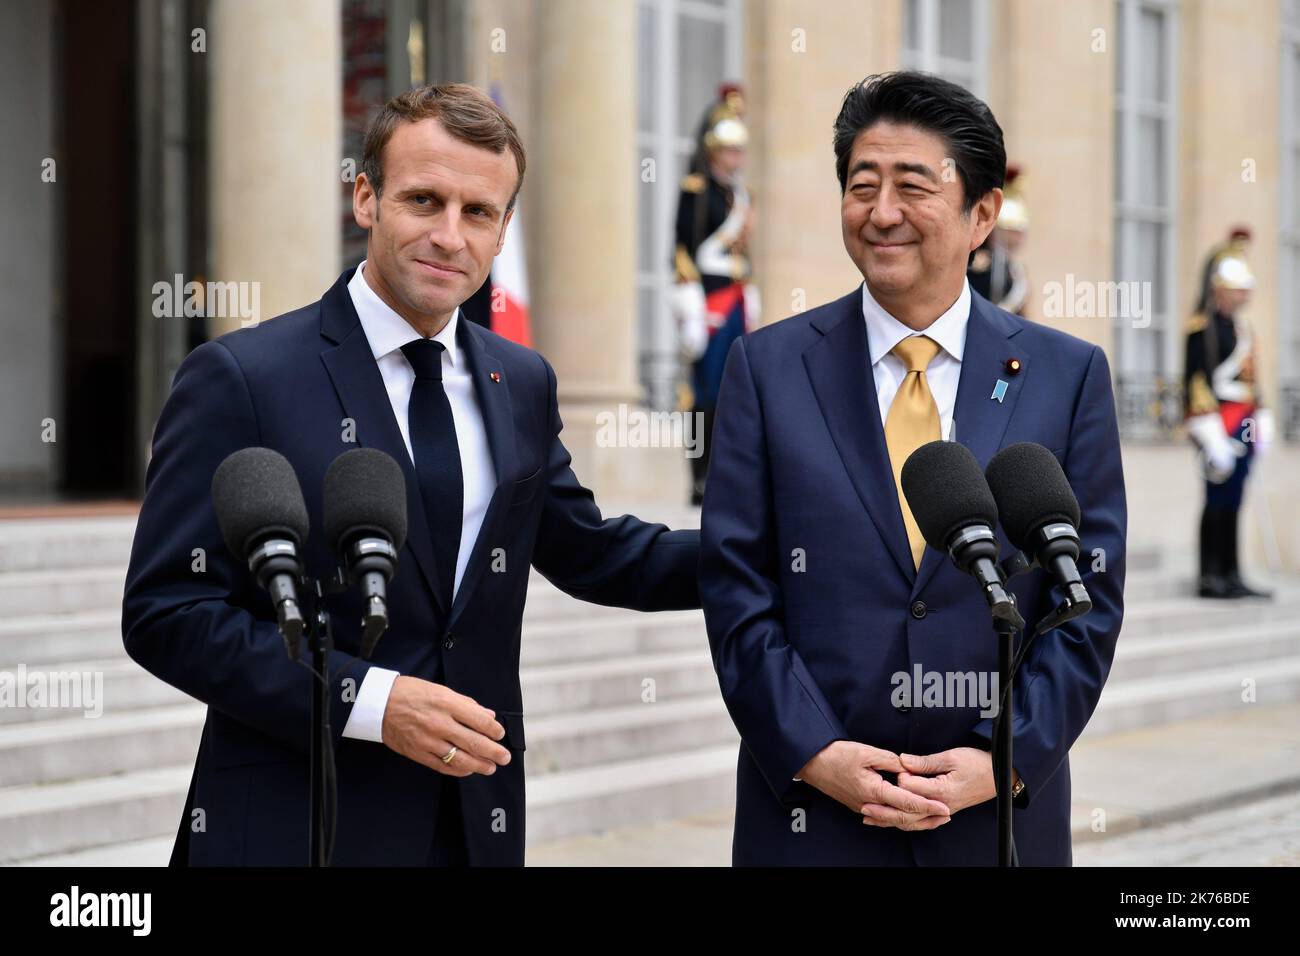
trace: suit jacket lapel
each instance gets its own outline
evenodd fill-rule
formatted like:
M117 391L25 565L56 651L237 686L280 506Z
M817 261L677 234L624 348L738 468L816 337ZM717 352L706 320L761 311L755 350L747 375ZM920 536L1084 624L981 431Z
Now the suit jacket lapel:
M1019 343L1011 341L1023 326L972 290L971 305L953 418L953 439L968 447L983 469L999 449L1031 365L1028 354ZM939 566L950 558L945 554L927 546L913 588L913 595L919 594ZM1001 402L993 397L998 380L1008 383ZM1013 375L1006 368L1007 360L1018 358L1021 364L1019 372Z
M436 586L437 579L432 540L414 467L397 423L379 368L355 310L347 286L353 270L346 271L321 300L321 333L324 338L334 344L323 351L321 356L347 417L356 423L357 445L383 450L399 463L405 476L408 523L406 546L419 568L432 598L445 614L447 607Z
M457 337L472 377L493 461L497 482L451 609L448 628L454 628L486 566L494 542L499 540L498 530L509 504L510 485L521 476L516 475L518 458L509 385L500 359L490 351L482 330L462 314Z
M831 305L826 314L811 321L823 337L802 353L806 370L833 440L857 494L879 532L900 572L910 581L915 573L885 441L868 349L866 325L861 306L861 287Z

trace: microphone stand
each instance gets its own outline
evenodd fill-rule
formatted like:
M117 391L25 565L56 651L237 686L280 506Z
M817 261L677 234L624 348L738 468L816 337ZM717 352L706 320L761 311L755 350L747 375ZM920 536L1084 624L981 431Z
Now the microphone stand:
M947 551L959 568L973 575L981 588L998 637L999 681L999 700L994 722L992 757L996 795L997 817L998 866L1014 866L1015 856L1012 825L1012 721L1008 712L1012 709L1014 698L1011 691L1015 668L1015 636L1024 629L1025 623L1018 609L1015 594L1006 587L1008 569L1015 566L1015 557L1000 565L995 562L999 547L991 528L976 524L960 530L947 544Z
M1013 683L1015 673L1033 641L1042 634L1087 612L1092 606L1082 585L1072 586L1067 590L1065 599L1051 612L1040 620L1017 653L1015 646L1015 635L1024 629L1024 622L1015 608L1016 600L1013 592L1006 590L1005 595L1011 606L1011 613L1001 614L994 608L994 624L999 643L1000 702L995 724L992 755L996 792L998 827L998 867L1017 866L1012 825L1012 782L1013 772L1012 761L1014 704ZM1003 585L1014 577L1042 567L1038 562L1029 558L1021 551L1017 551L996 567Z
M323 604L324 597L347 590L347 583L341 571L336 571L336 577L323 581L304 575L300 579L301 591L309 606L306 618L313 679L311 709L310 784L310 842L309 867L328 867L332 849L332 837L327 835L327 793L335 774L327 695L330 687L329 655L333 645L331 617Z
M1014 696L1012 692L1014 648L1015 636L1019 629L1012 620L995 617L994 624L998 637L998 648L1000 701L995 726L992 757L996 791L998 860L998 867L1012 867L1014 854L1012 790L1013 708ZM1008 591L1008 595L1014 607L1015 595Z
M996 795L997 823L998 867L1016 866L1012 822L1012 771L1013 725L1012 714L1014 698L1012 691L1016 662L1015 637L1024 629L1025 623L1018 610L1015 594L1005 587L1007 576L1005 566L994 565L990 560L983 568L985 591L998 641L999 681L999 704L995 718L992 745L992 758Z

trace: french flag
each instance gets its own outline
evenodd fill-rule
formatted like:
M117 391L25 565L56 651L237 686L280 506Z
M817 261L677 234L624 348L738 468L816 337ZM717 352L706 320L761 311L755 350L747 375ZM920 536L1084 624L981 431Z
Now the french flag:
M494 260L491 272L490 327L493 332L527 347L532 346L528 299L527 271L524 250L524 235L520 210L517 205L502 249ZM489 92L493 101L504 110L499 84L493 83Z

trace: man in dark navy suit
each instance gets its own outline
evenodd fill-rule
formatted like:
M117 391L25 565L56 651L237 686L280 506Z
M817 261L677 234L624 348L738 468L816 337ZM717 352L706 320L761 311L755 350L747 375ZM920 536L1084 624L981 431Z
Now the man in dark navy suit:
M387 104L371 125L354 194L354 216L369 233L367 261L342 276L318 303L198 347L182 364L157 426L126 586L122 630L129 655L153 673L209 706L172 863L304 865L308 859L310 677L284 650L271 608L241 560L224 549L209 496L213 471L228 454L251 445L276 449L294 465L314 527L321 527L323 477L334 458L357 445L381 449L401 463L406 479L409 535L387 594L391 624L370 660L359 660L361 605L355 593L331 601L336 647L331 656L330 720L337 765L335 865L521 865L524 857L524 729L519 672L521 628L530 564L570 595L601 604L648 610L698 608L698 535L625 517L603 520L590 492L577 481L563 445L553 369L538 355L458 316L458 306L480 287L504 241L526 161L514 125L484 94L464 84L410 90ZM308 571L323 578L337 562L317 533L304 548Z
M923 73L869 77L846 94L834 134L844 244L866 282L842 298L759 331L732 346L719 402L702 525L701 594L720 687L740 735L733 859L738 864L992 865L997 859L989 709L982 694L924 695L907 687L919 675L929 687L987 686L998 671L995 633L978 586L944 555L926 546L899 488L898 472L914 448L941 437L966 444L983 467L1001 446L1024 441L1040 442L1057 455L1081 505L1082 576L1094 603L1091 614L1040 636L1018 673L1014 696L1015 838L1023 865L1071 863L1069 750L1094 710L1109 670L1122 618L1126 520L1125 492L1108 363L1100 347L999 310L968 288L967 261L997 221L1006 162L1001 130L986 105L956 85ZM1031 626L1057 605L1048 576L1038 570L1011 585ZM999 530L1003 556L1012 550Z

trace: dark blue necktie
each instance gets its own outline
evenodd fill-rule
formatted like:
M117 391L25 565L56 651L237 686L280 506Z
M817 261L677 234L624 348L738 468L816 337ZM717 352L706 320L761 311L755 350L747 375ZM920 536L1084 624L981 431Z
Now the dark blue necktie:
M419 339L403 345L402 350L416 373L408 407L408 427L416 472L433 542L439 589L444 598L444 607L449 610L452 602L456 564L460 545L463 509L463 476L453 415L442 381L442 344L430 339Z

